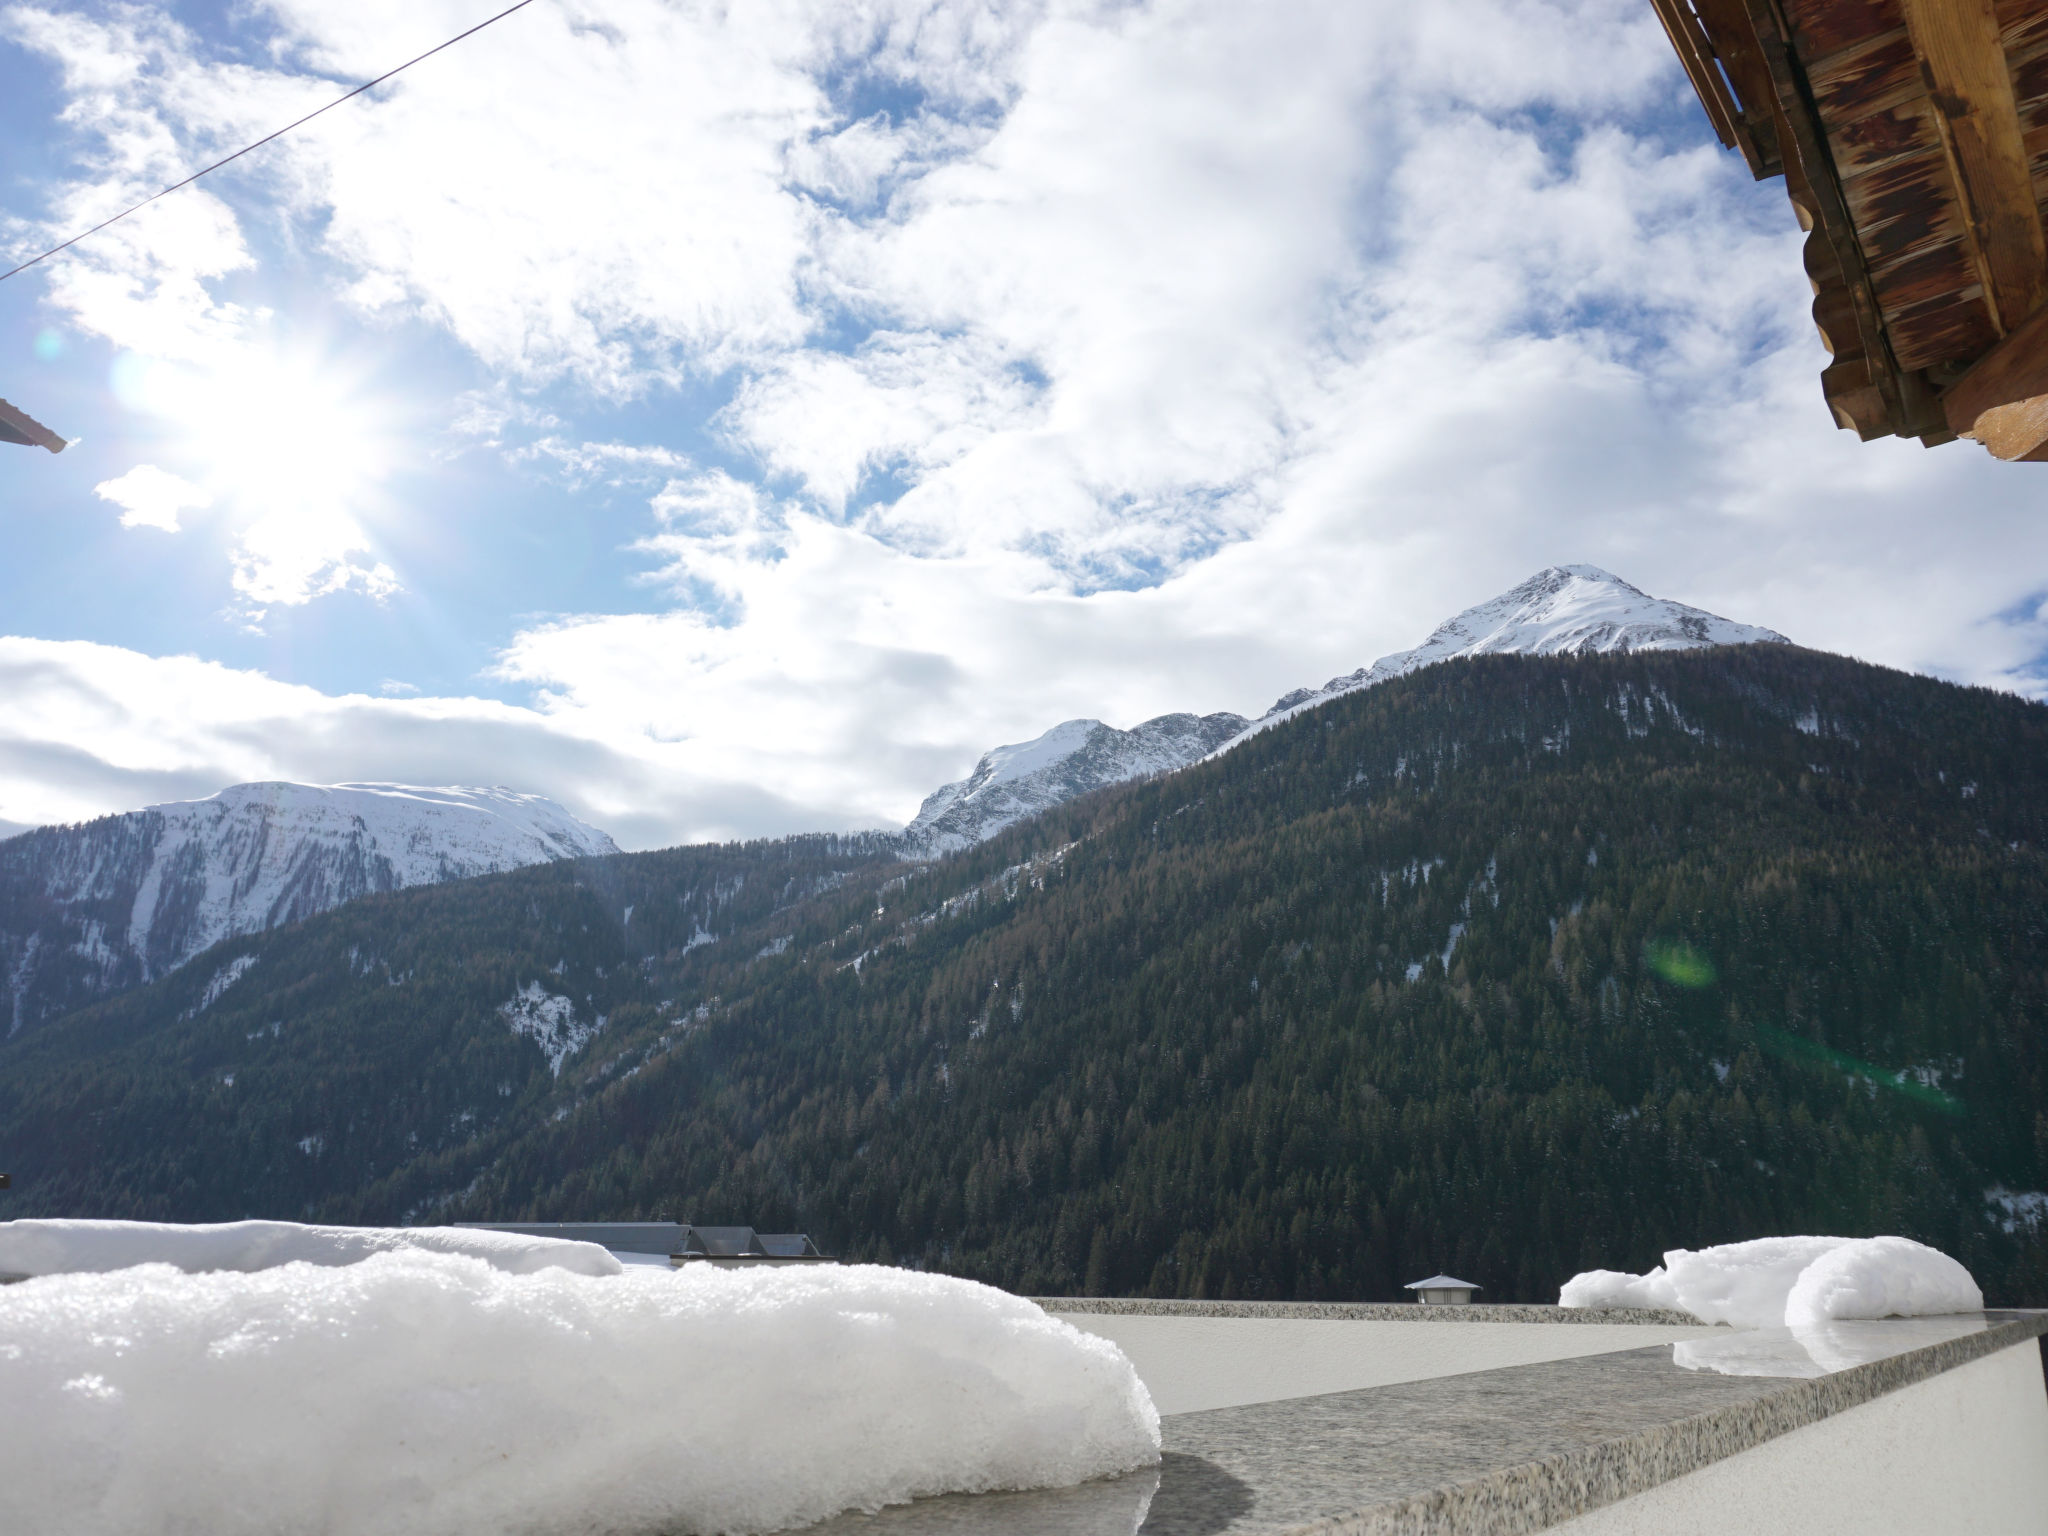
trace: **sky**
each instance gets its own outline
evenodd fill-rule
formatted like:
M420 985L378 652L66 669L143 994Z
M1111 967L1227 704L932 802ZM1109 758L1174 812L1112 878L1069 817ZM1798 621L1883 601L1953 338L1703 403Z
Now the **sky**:
M0 394L76 443L62 455L0 447L0 824L69 821L260 779L500 784L552 796L629 847L897 824L986 750L1082 715L1125 727L1169 710L1261 712L1281 693L1356 669L1551 563L1596 563L1651 592L1873 662L2048 696L2048 474L1963 444L1861 443L1830 420L1790 205L1717 145L1644 0L1178 0L1008 4L979 0L539 0L481 33L0 287ZM10 266L493 14L495 0L192 0L192 4L0 4L0 253Z

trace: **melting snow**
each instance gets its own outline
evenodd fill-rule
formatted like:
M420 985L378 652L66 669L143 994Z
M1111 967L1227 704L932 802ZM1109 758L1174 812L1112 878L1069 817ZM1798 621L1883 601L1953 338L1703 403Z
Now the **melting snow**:
M642 1267L600 1278L554 1269L512 1275L467 1255L407 1250L332 1269L299 1262L259 1273L182 1274L166 1265L28 1281L0 1291L0 1359L7 1360L8 1390L0 1396L0 1474L11 1528L95 1536L176 1530L255 1536L287 1531L445 1533L766 1532L930 1494L1069 1485L1157 1462L1159 1417L1129 1362L1113 1344L1048 1316L1031 1302L966 1281L881 1267L808 1267L764 1273Z
M1762 1239L1694 1251L1681 1249L1666 1252L1664 1264L1644 1275L1598 1270L1578 1274L1561 1289L1560 1306L1595 1308L1671 1308L1689 1312L1706 1322L1748 1328L1813 1325L1835 1320L1932 1315L1982 1310L1982 1293L1964 1266L1948 1256L1904 1237L1849 1238L1800 1236Z
M2004 1213L1999 1220L2003 1230L2009 1233L2016 1232L2020 1227L2048 1223L2048 1191L2015 1192L2000 1186L1994 1186L1984 1192L1988 1204L1998 1207Z
M583 1024L576 1021L573 1001L568 996L548 994L536 980L521 989L498 1010L513 1032L529 1036L539 1043L547 1057L552 1073L557 1077L567 1057L577 1051L604 1027L604 1017L600 1014L593 1023Z
M0 1223L0 1275L37 1277L120 1270L156 1262L192 1273L216 1271L252 1272L292 1263L326 1266L353 1264L379 1253L403 1249L467 1255L516 1274L557 1266L590 1275L612 1275L618 1268L605 1250L594 1244L465 1228L388 1228L323 1226L256 1220L214 1224L181 1224L81 1219L24 1219Z
M222 967L208 982L199 1000L184 1016L190 1018L206 1010L258 962L254 955L243 955L235 958Z

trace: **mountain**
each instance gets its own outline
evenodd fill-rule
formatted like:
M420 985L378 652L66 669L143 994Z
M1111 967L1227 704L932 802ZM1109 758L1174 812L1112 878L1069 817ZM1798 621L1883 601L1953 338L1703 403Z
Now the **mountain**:
M14 1175L9 1213L195 1220L254 1215L350 1221L682 1218L811 1231L838 1255L944 1269L1028 1292L1394 1299L1402 1282L1443 1269L1503 1300L1548 1300L1575 1270L1649 1268L1663 1250L1789 1231L1907 1234L1958 1256L1998 1305L2048 1300L2048 706L1776 644L1658 652L1469 656L1342 696L1184 771L1101 788L941 861L903 865L887 839L797 840L579 860L377 896L215 949L167 978L0 1045L0 1164Z
M1449 659L1494 654L1569 655L1681 650L1722 645L1792 642L1776 631L1727 620L1701 610L1648 595L1599 567L1581 564L1548 567L1507 592L1444 621L1418 648L1383 657L1351 674L1332 679L1318 689L1298 689L1284 696L1222 749L1331 700Z
M0 841L0 980L9 1034L133 985L159 978L225 938L259 931L308 916L366 894L502 871L549 860L617 853L609 836L578 821L551 800L502 788L434 788L389 784L252 783L233 786L208 799L164 804L75 825L34 829Z
M1300 688L1282 697L1256 722L1231 714L1161 716L1124 732L1090 719L1067 721L1028 743L996 748L982 757L970 777L933 792L903 833L902 857L921 860L965 849L1028 817L1105 786L1182 768L1329 701L1438 662L1483 654L1564 655L1674 650L1748 643L1790 643L1782 635L1650 596L1595 566L1550 567L1500 596L1462 612L1439 626L1418 648L1386 657L1317 689Z
M1156 717L1125 732L1088 718L1067 721L1030 742L998 747L984 755L968 778L945 786L928 796L902 836L903 858L931 858L975 845L1011 825L1078 796L1109 785L1187 767L1242 731L1248 722L1241 716L1224 713L1201 716L1183 713Z

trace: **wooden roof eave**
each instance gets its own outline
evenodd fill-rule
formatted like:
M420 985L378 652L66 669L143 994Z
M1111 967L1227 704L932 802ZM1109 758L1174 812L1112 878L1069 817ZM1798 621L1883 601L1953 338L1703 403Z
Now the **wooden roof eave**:
M27 446L39 446L54 454L62 452L68 445L67 441L3 399L0 399L0 441Z
M1887 435L1918 437L1932 445L1952 437L1934 389L1924 378L1900 367L1884 327L1882 310L1817 107L1791 39L1792 33L1777 0L1741 0L1768 87L1789 197L1806 235L1804 265L1815 295L1811 314L1834 360L1822 373L1822 391L1839 426L1855 430L1864 441Z
M1814 289L1813 318L1834 358L1821 380L1836 421L1864 436L1911 435L1931 444L1972 435L2001 457L2048 457L2048 324L2036 323L2048 300L2048 257L2025 124L2042 124L2048 105L2037 61L2048 30L2048 0L1651 0L1721 142L1740 151L1758 179L1781 173L1807 238L1804 263ZM2015 72L2027 69L2025 100Z

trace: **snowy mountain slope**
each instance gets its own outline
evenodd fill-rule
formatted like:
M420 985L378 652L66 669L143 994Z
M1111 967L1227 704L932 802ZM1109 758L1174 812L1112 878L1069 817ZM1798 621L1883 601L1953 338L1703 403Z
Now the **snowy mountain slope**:
M1125 732L1089 718L1064 722L1030 742L999 747L985 754L968 777L931 793L903 834L902 856L927 859L973 845L1016 822L1095 789L1155 773L1172 771L1197 761L1246 727L1243 716L1172 714L1151 719Z
M1790 643L1782 635L1648 595L1596 566L1551 566L1502 595L1462 612L1439 626L1418 648L1388 656L1318 689L1299 689L1283 697L1255 722L1231 714L1162 716L1124 732L1089 719L1066 721L1030 742L996 748L984 756L969 777L933 792L901 835L902 858L930 858L973 845L1014 823L1104 785L1179 768L1229 749L1258 732L1331 700L1443 660L1492 653L1561 654L1685 649L1723 644Z
M1570 654L1679 650L1726 644L1791 643L1785 636L1765 628L1738 623L1681 604L1649 596L1614 575L1589 564L1549 567L1503 594L1446 620L1417 648L1383 657L1351 674L1330 680L1319 689L1299 689L1280 698L1264 715L1217 749L1222 752L1263 730L1331 700L1448 659L1487 654Z
M581 823L552 801L502 788L434 788L387 784L256 783L233 786L208 799L159 805L74 826L38 828L0 843L0 995L7 1034L120 989L160 977L221 939L291 922L362 895L510 869L554 859L618 852L608 835Z

